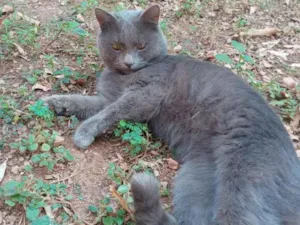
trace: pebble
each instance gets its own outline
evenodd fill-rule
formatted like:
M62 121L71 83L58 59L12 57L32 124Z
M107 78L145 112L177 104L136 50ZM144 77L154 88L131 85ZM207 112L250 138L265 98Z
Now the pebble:
M23 162L24 161L24 157L20 157L19 160L21 162Z
M176 45L178 46L175 46L173 50L174 50L175 53L179 53L182 49L182 46L180 45Z

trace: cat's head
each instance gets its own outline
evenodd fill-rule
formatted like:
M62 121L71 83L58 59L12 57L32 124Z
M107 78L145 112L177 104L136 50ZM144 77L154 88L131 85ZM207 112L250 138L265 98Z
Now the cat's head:
M114 71L117 71L123 74L129 74L144 67L152 60L156 58L167 54L167 48L166 41L159 27L159 21L160 9L158 5L153 5L144 11L128 10L110 13L98 8L95 11L96 17L101 27L101 31L98 37L98 45L100 53L105 65L110 69Z

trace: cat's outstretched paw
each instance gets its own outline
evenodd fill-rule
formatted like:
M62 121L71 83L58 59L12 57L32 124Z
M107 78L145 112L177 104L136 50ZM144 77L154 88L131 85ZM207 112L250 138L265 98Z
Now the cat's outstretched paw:
M83 123L75 132L74 137L73 135L73 140L76 146L81 149L85 149L91 145L94 141L95 140L95 136L93 135L91 131L93 130L93 124L92 127L86 126L87 125Z
M41 98L42 101L44 101L44 104L48 106L51 109L59 116L71 116L73 113L75 105L71 103L70 99L65 96L61 95L51 95L53 96L49 96Z

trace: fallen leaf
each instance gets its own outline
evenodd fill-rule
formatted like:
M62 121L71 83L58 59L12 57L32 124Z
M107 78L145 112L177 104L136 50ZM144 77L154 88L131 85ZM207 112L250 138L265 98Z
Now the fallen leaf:
M296 131L298 129L300 122L300 106L299 106L296 111L296 113L293 119L290 124L294 131Z
M263 36L268 36L275 35L275 34L280 32L280 29L276 28L265 28L263 29L251 29L246 32L240 32L240 36L256 37Z
M78 21L84 23L85 22L84 17L80 14L79 13L76 17Z
M289 89L294 89L296 87L297 83L292 77L284 77L282 81L285 87L287 87Z
M14 9L13 7L8 5L4 5L1 11L2 11L3 14L10 13L11 13L15 10Z
M56 147L63 144L64 142L64 137L57 135L55 138L53 145Z
M294 63L289 66L294 67L300 68L300 63Z
M48 69L50 68L45 68L44 70L45 74L53 75L51 74L53 74L52 70Z
M0 184L2 180L3 180L7 166L7 160L5 160L0 166Z
M276 56L283 58L285 60L287 60L287 56L290 54L285 52L280 51L268 50L269 53Z
M63 206L64 211L68 214L68 215L73 216L73 214L71 210L65 206Z
M25 57L27 54L24 50L19 44L15 43L13 43L16 47L20 54Z
M33 85L32 90L41 90L45 92L50 91L52 89L51 86L46 86L39 83L35 83L37 84Z
M250 12L248 13L253 14L256 12L257 8L256 6L251 6L250 8Z
M66 85L64 83L60 82L61 89L64 91L69 92L70 92Z
M17 17L21 19L23 19L31 23L37 25L35 26L39 26L40 25L40 21L33 19L25 15L20 12L17 12Z
M273 67L274 66L267 61L266 60L262 60L262 63L264 67L269 68Z
M54 216L52 212L51 206L49 205L45 205L47 206L44 206L45 211L47 216L52 219L54 218Z
M285 48L289 48L300 49L300 45L284 45Z
M168 165L168 167L173 170L177 170L179 167L179 163L173 159L172 158L168 158L167 160L166 158Z
M129 213L131 214L131 211L129 207L128 206L127 202L125 200L117 191L113 186L110 186L110 190L113 196L115 197L119 200L120 204L124 210L125 210Z

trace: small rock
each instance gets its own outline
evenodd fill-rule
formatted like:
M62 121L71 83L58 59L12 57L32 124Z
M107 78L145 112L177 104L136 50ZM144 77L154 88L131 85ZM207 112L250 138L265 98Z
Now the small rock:
M292 89L296 87L297 83L292 77L285 77L285 79L284 77L282 81L283 83L288 89Z
M9 159L13 158L13 157L11 154L6 157Z
M256 6L251 6L250 9L249 13L252 14L254 14L256 12L257 8Z
M160 182L162 188L165 189L167 188L168 184L168 182L167 182L163 181L165 182Z
M8 5L4 5L2 9L2 13L12 13L14 10L14 8Z
M78 21L84 23L85 21L82 15L80 14L79 13L76 17Z
M173 50L174 50L175 53L179 53L182 49L182 46L180 45L176 45L178 46L175 46Z
M178 161L177 163L174 159L170 158L169 158L167 159L168 167L173 170L177 170L179 167Z
M55 140L53 144L55 147L56 147L63 144L64 142L64 137L60 136L56 136Z
M11 169L11 172L15 175L17 175L19 173L19 169L17 165L15 167L14 165Z

